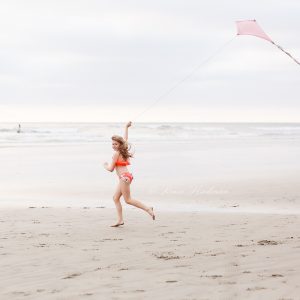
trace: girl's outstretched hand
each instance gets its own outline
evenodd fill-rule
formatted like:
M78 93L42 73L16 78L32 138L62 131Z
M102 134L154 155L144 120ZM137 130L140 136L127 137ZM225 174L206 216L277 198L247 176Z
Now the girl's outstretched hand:
M107 169L108 165L108 162L104 162L106 163L103 163L104 168Z
M126 125L127 128L131 126L132 124L132 122L130 120Z

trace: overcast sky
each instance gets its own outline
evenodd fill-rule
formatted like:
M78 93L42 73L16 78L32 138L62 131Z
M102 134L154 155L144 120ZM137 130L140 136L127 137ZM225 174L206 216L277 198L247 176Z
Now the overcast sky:
M0 1L0 121L115 121L120 122L132 120L166 91L214 53L225 43L234 38L225 48L187 80L145 113L138 117L135 121L251 121L300 122L300 66L267 41L250 36L236 36L235 20L255 19L272 39L300 60L300 0L253 0L249 1L233 0L221 1L181 0L121 1L81 0L51 0Z

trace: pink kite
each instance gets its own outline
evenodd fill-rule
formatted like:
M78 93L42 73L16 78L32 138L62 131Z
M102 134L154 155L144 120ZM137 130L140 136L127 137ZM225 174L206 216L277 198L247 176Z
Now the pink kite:
M256 20L245 20L241 21L236 21L237 29L237 35L252 35L266 40L277 46L277 47L291 58L300 66L300 62L295 59L291 54L287 52L280 46L275 43L262 29L257 23Z

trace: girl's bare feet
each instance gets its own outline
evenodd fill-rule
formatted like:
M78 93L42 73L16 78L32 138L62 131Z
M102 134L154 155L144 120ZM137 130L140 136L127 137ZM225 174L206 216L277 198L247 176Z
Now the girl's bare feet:
M154 221L155 219L155 215L153 209L153 207L151 207L147 210L148 212L152 218Z
M117 227L121 225L124 225L124 222L119 222L116 224L110 226L113 227Z

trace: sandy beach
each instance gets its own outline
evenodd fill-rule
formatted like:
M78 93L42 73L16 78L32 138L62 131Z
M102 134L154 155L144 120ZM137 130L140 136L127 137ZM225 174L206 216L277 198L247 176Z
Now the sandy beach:
M0 299L152 299L299 299L300 289L299 281L300 275L300 219L298 215L279 215L227 213L157 213L156 221L134 208L126 206L124 227L115 228L109 227L115 218L115 210L101 207L63 208L40 207L32 208L8 209L1 210L0 275L1 288Z
M112 151L109 136L117 129L111 125L56 124L52 125L36 124L18 137L3 130L0 151L0 269L0 300L31 299L75 300L80 299L114 299L211 300L254 299L295 300L300 298L300 218L299 153L298 124L291 134L288 126L268 127L266 132L257 125L246 126L238 125L228 127L229 132L237 132L233 135L219 134L220 125L212 125L206 130L196 127L195 137L190 135L183 141L180 133L189 134L194 131L188 127L185 131L178 125L137 126L136 139L132 139L136 152L130 168L135 178L131 186L132 197L154 207L156 214L155 222L146 213L126 204L122 198L125 226L117 228L109 227L117 221L112 197L118 182L116 174L105 171L101 163L111 160ZM91 132L101 135L105 131L102 142L97 141L97 136L91 136ZM83 134L82 141L78 141L78 133ZM167 135L173 132L174 136L168 140ZM69 137L70 130L74 136Z

